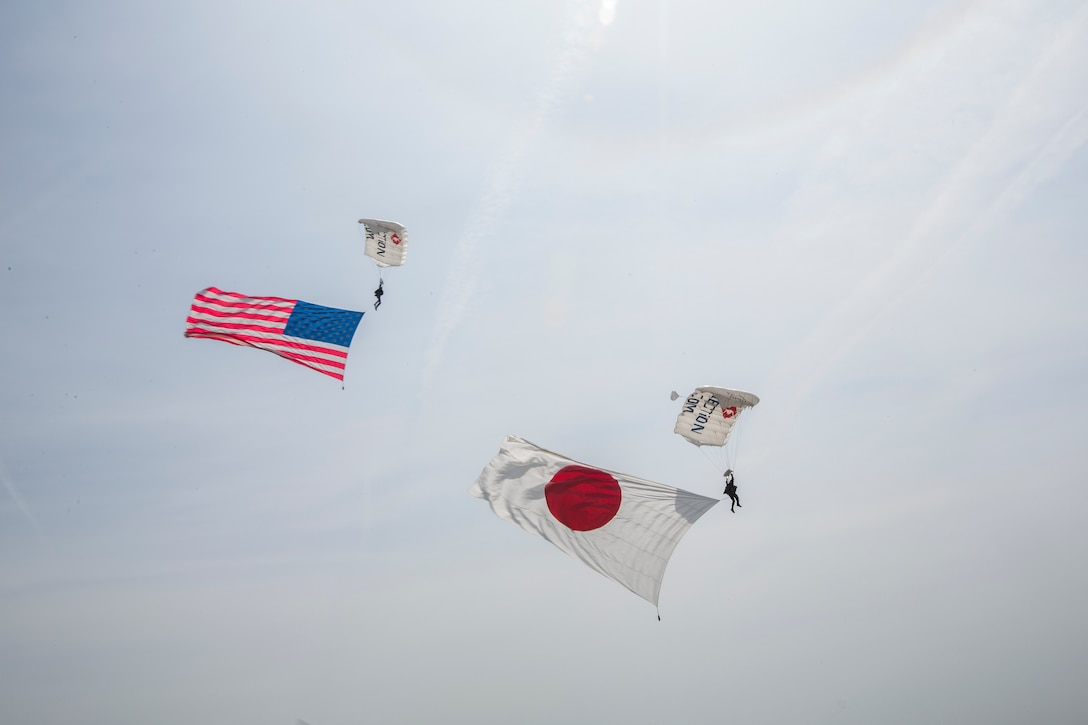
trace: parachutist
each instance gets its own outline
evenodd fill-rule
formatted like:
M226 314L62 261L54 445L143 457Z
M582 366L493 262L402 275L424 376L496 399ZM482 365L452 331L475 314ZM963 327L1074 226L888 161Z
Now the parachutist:
M737 486L735 485L733 473L731 469L729 469L723 474L726 479L726 485L723 493L728 495L732 499L731 511L735 512L734 506L741 506L737 492Z
M383 288L384 281L380 279L378 288L374 292L376 299L374 306L375 311L381 304L381 298L384 293Z

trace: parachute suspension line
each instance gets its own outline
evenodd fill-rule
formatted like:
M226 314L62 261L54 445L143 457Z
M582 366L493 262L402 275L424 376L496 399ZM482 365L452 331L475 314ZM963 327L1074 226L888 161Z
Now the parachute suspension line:
M729 443L732 448L730 455L732 463L731 467L735 470L739 464L739 452L741 448L746 428L750 425L752 412L750 409L745 420L738 420Z
M740 444L744 426L739 419L733 431L732 439L730 442L734 449L730 452L730 468L736 469L739 465L739 456Z
M713 455L708 451L706 446L699 446L699 450L702 456L713 469L720 469L723 461ZM724 473L723 467L718 473Z

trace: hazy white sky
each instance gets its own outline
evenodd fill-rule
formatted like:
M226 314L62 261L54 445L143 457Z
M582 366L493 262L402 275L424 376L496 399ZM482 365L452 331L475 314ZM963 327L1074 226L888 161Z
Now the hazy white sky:
M7 723L681 723L1077 723L1088 720L1088 544L1084 414L1088 393L1088 3L1069 0L950 2L596 0L357 3L11 2L0 7L0 619L0 721ZM510 433L579 460L716 497L721 473L671 430L677 410L668 393L702 383L751 390L763 399L744 428L737 468L743 510L711 509L677 547L661 590L661 612L538 539L496 518L467 488ZM207 286L367 311L354 340L344 386L264 352L181 336L192 294ZM409 264L386 273L383 308L370 309L378 272L363 255L356 218L398 219L410 230Z

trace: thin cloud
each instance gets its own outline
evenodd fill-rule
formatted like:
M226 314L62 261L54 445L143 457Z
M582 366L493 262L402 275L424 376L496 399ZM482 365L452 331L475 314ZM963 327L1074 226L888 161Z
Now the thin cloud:
M2 481L5 489L17 508L24 518L33 528L40 539L45 540L44 533L41 526L19 490L0 462L0 481Z
M816 325L808 337L791 352L773 379L792 391L787 397L796 409L836 365L865 338L880 321L909 302L913 290L946 262L951 254L981 239L1059 169L1088 139L1088 105L1069 106L1076 96L1063 88L1051 88L1043 81L1050 77L1071 77L1064 71L1080 62L1078 40L1084 36L1088 22L1088 6L1084 6L1044 45L1034 66L1008 98L988 128L948 173L939 191L909 233L896 245L894 254ZM992 193L980 199L972 198L982 189L1000 182L1010 168L1020 168ZM781 420L791 419L788 410Z
M565 44L556 59L549 79L537 94L535 105L527 123L520 127L506 151L492 169L486 191L475 208L466 230L458 240L439 305L438 318L427 353L423 376L423 388L427 388L440 365L446 344L468 309L483 268L480 251L483 241L491 237L496 225L508 208L521 183L524 173L525 159L568 94L572 80L585 65L601 41L604 27L612 23L615 15L616 0L595 0L591 2L580 2L574 7L565 34Z

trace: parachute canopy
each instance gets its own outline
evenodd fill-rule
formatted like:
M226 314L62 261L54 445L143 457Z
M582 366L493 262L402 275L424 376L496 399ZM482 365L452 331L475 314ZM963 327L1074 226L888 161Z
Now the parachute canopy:
M701 385L685 398L675 424L674 432L697 446L725 446L736 424L738 418L743 411L758 404L759 399L756 395L742 391Z
M379 267L396 266L404 265L406 258L407 237L406 228L402 225L395 222L372 219L359 219L358 223L364 227L365 233L365 254L372 258Z

